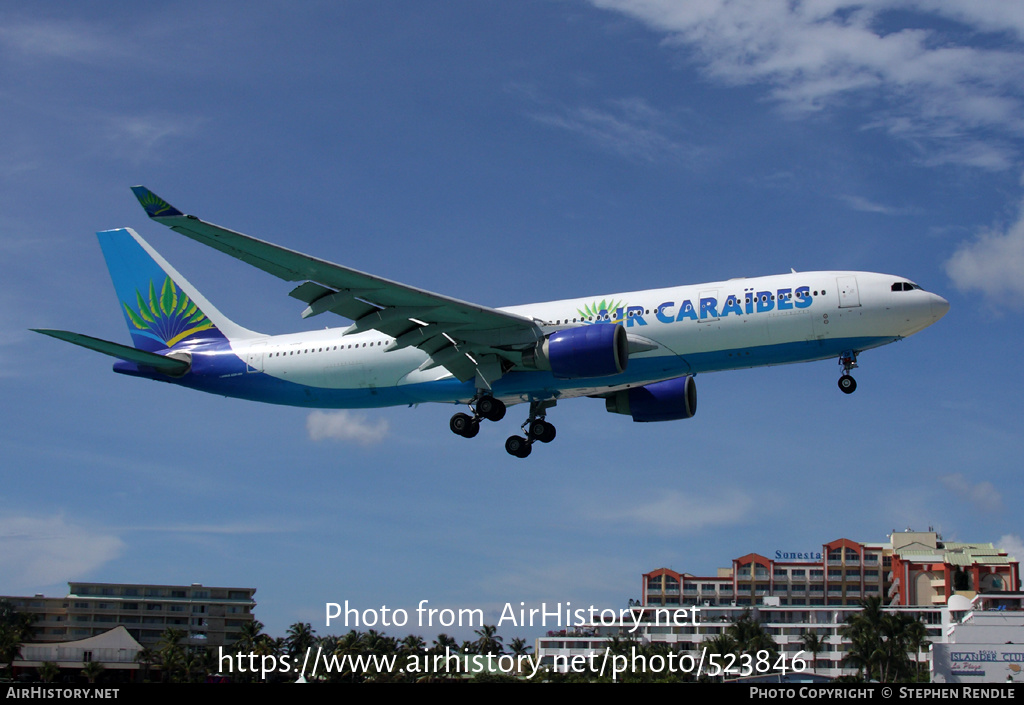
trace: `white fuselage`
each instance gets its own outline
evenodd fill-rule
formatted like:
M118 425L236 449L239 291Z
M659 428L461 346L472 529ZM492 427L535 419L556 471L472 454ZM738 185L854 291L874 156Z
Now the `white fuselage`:
M503 310L534 319L544 334L584 325L615 322L624 326L633 348L625 372L609 377L563 380L541 371L511 371L494 385L493 394L511 403L550 396L572 397L610 391L693 373L824 359L889 343L919 331L941 318L949 308L945 300L908 283L901 277L874 273L829 271L775 275L508 307ZM394 339L374 331L345 336L343 328L231 341L232 351L246 363L245 372L220 375L240 378L233 384L218 384L218 392L279 403L336 407L371 407L427 401L466 402L476 393L472 382L460 383L443 367L427 367L428 355L413 346L387 351ZM279 384L271 394L227 390L263 376L305 390L303 394L283 393Z

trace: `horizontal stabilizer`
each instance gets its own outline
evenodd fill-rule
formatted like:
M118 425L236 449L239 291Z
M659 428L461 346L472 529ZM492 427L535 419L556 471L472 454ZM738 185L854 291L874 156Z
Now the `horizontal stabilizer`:
M153 368L162 373L172 376L179 376L188 371L190 365L188 361L145 351L132 347L72 332L48 329L30 329L36 332L46 335L120 359Z

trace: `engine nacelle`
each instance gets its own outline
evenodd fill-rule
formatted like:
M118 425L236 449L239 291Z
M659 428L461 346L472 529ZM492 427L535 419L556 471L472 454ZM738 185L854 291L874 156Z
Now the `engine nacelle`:
M649 422L677 420L690 418L695 414L697 401L695 381L691 374L681 377L620 391L606 397L606 410L611 413L631 415L635 422Z
M560 330L547 336L530 354L524 355L524 364L535 369L549 369L556 378L573 379L611 376L622 372L627 368L629 349L627 335L622 326L615 324L596 324Z

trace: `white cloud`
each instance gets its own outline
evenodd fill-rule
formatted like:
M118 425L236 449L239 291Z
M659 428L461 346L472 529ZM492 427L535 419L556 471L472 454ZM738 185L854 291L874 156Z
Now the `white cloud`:
M200 119L173 115L104 115L98 116L99 128L107 143L105 148L107 155L112 153L133 163L150 163L175 152L172 148L175 142L197 131L202 121Z
M9 516L0 518L0 561L8 588L16 590L80 579L120 555L124 548L124 541L109 532L68 523L61 514L50 517Z
M596 6L625 13L668 35L666 45L683 47L709 78L729 84L763 84L778 103L794 113L822 110L855 99L870 107L877 117L869 123L922 148L924 163L955 163L990 169L1006 169L1017 153L1007 142L980 131L1004 132L1017 137L1024 132L1024 56L1014 42L1024 38L1024 12L1004 7L1013 3L917 0L693 0L684 4L673 0L591 0ZM982 46L976 35L999 32L999 41ZM938 20L950 25L943 31L934 28ZM976 42L968 46L960 37L969 37Z
M75 21L21 20L7 16L0 19L0 46L27 59L34 60L49 58L79 61L88 61L123 56L123 48L130 38L115 35L97 26Z
M651 162L674 160L691 160L700 154L700 148L673 134L679 129L668 116L639 98L612 101L600 108L586 106L573 108L557 106L551 111L532 113L530 117L543 124L561 128L581 135L602 149L634 161Z
M739 524L749 519L755 503L751 497L736 489L718 497L690 495L675 491L665 492L655 500L611 512L601 512L599 518L639 523L670 531L694 531L706 528Z
M293 527L268 523L265 519L258 523L248 523L244 522L221 524L182 524L143 526L134 526L127 529L133 532L147 532L222 535L245 535L275 533L297 530Z
M328 412L318 411L312 411L307 418L307 430L310 438L315 441L330 439L355 442L365 446L372 445L380 442L388 435L389 425L386 419L379 419L374 422L368 421L365 416L347 411Z
M985 294L994 305L1019 309L1024 303L1024 204L1017 220L1003 231L994 228L984 231L973 241L963 243L946 264L946 271L960 291L978 290Z
M874 202L862 197L853 195L843 195L839 197L851 208L856 211L875 213L886 215L912 215L919 212L919 209L912 208L891 206Z
M1006 551L1009 556L1014 558L1019 561L1024 560L1024 542L1020 535L1008 534L1001 537L995 544L996 548Z
M958 495L968 500L979 510L983 512L994 512L1002 509L1002 497L991 482L983 481L973 485L961 474L957 473L944 476L940 480L949 489Z

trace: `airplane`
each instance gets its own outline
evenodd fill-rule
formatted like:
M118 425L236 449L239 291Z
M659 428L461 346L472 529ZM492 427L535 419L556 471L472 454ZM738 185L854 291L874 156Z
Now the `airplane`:
M636 423L689 419L696 411L695 374L837 358L842 371L837 384L846 395L857 389L852 372L861 352L903 339L938 321L949 309L948 301L901 276L847 271L799 272L497 308L465 302L341 266L217 226L180 211L142 185L131 189L151 220L285 280L299 283L289 294L306 305L302 318L331 313L353 321L346 327L271 336L248 330L228 319L130 227L97 233L134 345L129 346L63 330L32 329L116 358L113 371L231 397L309 408L368 408L436 402L469 406L451 417L450 430L467 439L477 435L482 420L501 421L509 405L529 404L521 435L510 436L504 445L508 454L525 459L536 442L549 443L557 433L546 412L559 401L577 397L603 397L608 412L631 416Z

